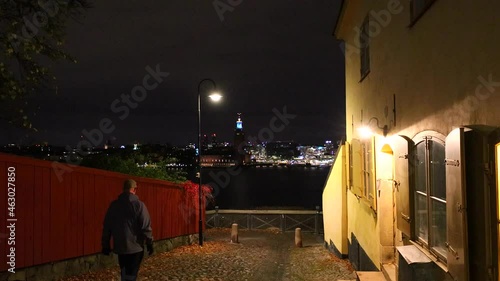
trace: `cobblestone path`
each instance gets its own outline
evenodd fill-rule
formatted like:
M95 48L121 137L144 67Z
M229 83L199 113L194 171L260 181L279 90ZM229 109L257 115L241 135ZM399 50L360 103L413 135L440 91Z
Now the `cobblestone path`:
M294 233L284 233L269 230L255 231L248 231L240 230L239 237L239 243L230 243L230 229L209 229L205 234L206 240L203 246L193 245L179 247L169 252L159 253L145 259L141 267L139 280L158 281L162 280L191 281L275 281L292 281L355 280L355 275L351 266L348 261L339 259L324 249L322 237L307 233L303 233L303 248L294 247ZM71 281L94 280L119 281L119 270L117 266L112 268L73 277L64 278L59 281Z

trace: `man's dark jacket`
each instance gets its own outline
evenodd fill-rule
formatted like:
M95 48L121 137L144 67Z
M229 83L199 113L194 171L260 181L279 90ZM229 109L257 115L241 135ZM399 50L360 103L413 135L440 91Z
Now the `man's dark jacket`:
M110 249L110 238L113 237L113 252L117 254L131 254L143 251L145 243L150 244L153 240L149 213L144 203L136 195L126 192L119 195L117 200L113 201L110 205L106 214L103 225L102 244L102 249Z

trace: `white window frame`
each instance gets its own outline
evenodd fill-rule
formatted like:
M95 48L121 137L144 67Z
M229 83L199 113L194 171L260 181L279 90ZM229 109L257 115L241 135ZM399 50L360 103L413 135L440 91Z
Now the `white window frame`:
M430 146L426 145L426 159L425 157L426 165L426 194L425 192L427 207L427 242L418 236L417 225L416 227L417 217L417 200L419 191L416 190L417 180L415 177L415 182L412 185L413 201L412 216L414 219L411 224L413 236L412 240L430 252L433 256L442 261L446 264L446 255L444 255L433 248L435 246L432 242L434 235L438 232L444 232L444 237L446 237L447 228L445 225L444 229L437 229L432 227L432 200L436 199L431 197L431 191L429 174L430 160L428 156ZM413 139L415 144L414 149L421 143L431 141L441 145L445 146L444 136L438 133L427 131L429 132L423 132ZM446 200L444 200L445 208L446 211ZM415 151L414 155L417 156L417 152ZM442 160L444 162L446 155ZM416 166L416 163L412 164Z

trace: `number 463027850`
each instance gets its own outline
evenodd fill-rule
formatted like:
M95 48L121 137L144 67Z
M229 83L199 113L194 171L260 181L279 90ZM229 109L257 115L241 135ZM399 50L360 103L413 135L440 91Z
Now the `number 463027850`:
M16 193L15 186L16 176L15 171L15 167L9 167L8 170L7 176L8 194L7 192L8 198L8 204L9 216L14 218L15 214L14 212L15 208L15 197Z

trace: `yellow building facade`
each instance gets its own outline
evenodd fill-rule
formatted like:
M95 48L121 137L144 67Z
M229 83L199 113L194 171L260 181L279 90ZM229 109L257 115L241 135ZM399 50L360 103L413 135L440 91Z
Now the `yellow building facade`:
M334 32L335 37L343 41L340 47L345 53L346 95L346 140L337 157L323 194L325 242L332 251L349 259L358 271L381 271L388 265L396 269L398 279L404 281L415 280L499 280L499 201L500 87L500 0L386 0L382 1L344 0Z

